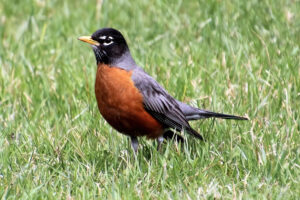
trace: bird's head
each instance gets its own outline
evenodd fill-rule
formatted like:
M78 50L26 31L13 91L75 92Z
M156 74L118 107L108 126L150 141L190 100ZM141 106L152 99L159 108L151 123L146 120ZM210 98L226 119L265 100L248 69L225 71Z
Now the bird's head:
M93 33L91 36L84 36L77 38L80 40L87 43L91 44L96 57L97 63L109 64L109 65L117 63L124 55L129 54L129 49L127 44L126 41L123 36L118 30L111 28L102 28Z

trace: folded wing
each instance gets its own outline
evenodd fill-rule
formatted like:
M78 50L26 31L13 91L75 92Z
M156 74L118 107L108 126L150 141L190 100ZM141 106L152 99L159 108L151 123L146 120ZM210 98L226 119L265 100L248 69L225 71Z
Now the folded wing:
M204 139L198 132L191 128L186 118L177 101L173 97L169 95L165 89L161 86L150 76L141 69L134 69L132 75L132 79L135 85L139 90L143 96L144 107L150 115L151 115L160 122L167 128L172 128L178 131L185 130L190 134L202 140Z

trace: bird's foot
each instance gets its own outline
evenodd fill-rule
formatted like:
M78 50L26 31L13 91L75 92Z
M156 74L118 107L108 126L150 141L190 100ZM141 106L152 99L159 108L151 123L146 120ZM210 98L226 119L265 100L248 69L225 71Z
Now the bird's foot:
M157 147L157 151L160 151L162 144L164 140L164 137L163 136L159 136L157 139L157 143L158 143Z
M131 144L133 151L134 149L134 153L136 156L138 149L138 145L139 145L137 137L133 136L131 136Z

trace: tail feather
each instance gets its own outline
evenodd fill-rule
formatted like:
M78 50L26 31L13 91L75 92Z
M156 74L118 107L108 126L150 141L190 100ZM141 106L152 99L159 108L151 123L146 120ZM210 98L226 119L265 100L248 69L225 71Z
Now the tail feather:
M209 118L213 118L211 117L218 118L226 119L243 120L248 120L248 118L239 116L232 115L220 113L218 113L206 110L196 108L188 105L182 102L178 101L177 101L187 120L195 120Z
M248 118L239 116L232 115L220 113L218 113L210 111L198 109L197 112L193 113L187 113L189 114L185 115L187 119L188 120L196 120L204 118L213 118L211 117L218 118L226 119L241 120L248 120Z

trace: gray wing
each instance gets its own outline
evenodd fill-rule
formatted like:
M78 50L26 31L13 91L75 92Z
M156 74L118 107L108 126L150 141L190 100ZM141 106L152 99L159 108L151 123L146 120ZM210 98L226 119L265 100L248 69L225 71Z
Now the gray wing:
M171 96L167 92L164 88L157 83L154 79L141 69L134 69L131 77L135 85L143 96L143 100L144 106L147 112L160 122L166 127L169 128L169 127L180 131L184 129L190 134L200 139L203 139L201 135L197 132L191 128L186 118L176 100Z

